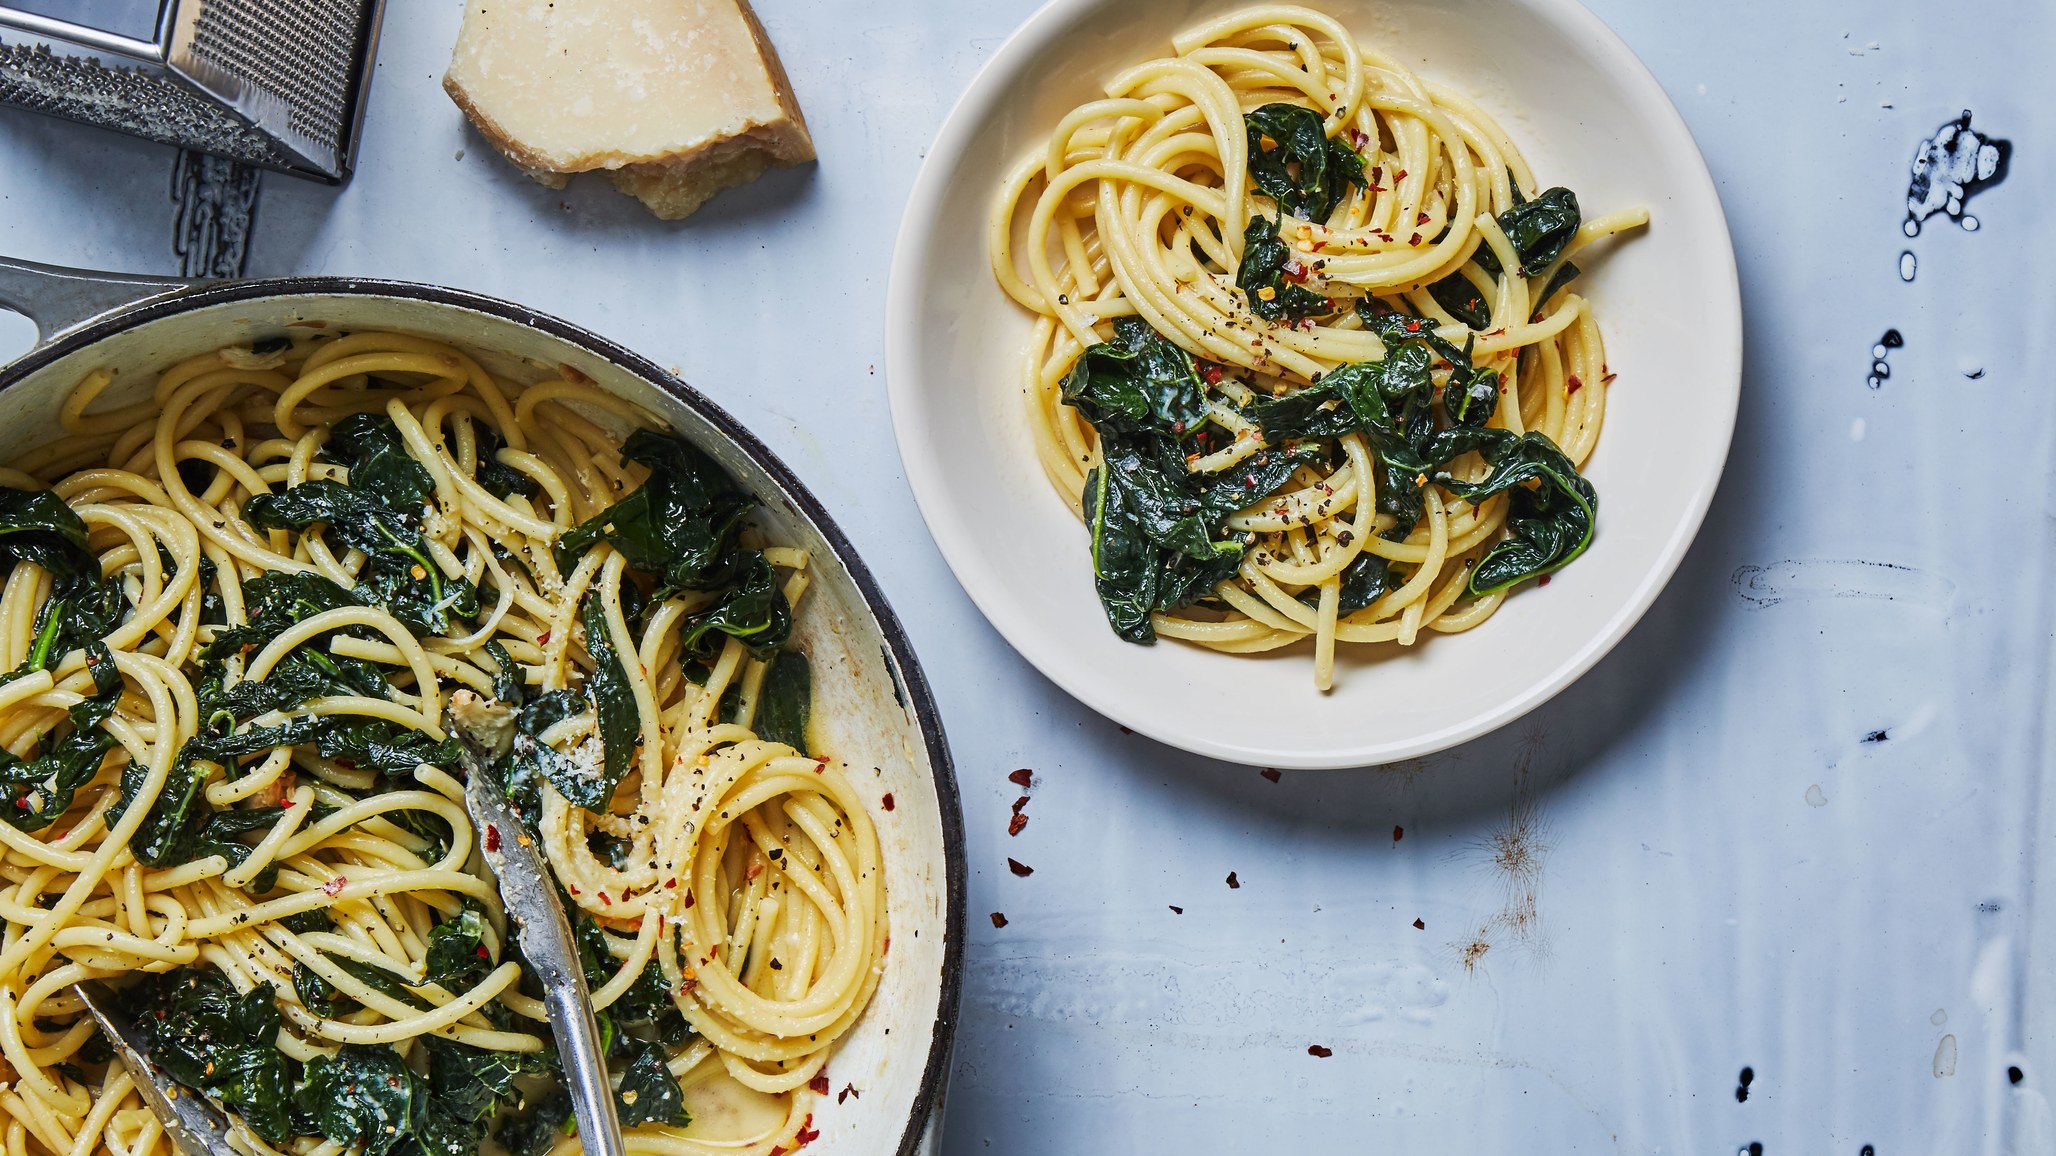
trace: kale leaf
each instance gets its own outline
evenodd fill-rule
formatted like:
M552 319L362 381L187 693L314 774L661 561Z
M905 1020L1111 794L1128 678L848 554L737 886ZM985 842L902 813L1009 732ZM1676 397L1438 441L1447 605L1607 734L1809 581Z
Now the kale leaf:
M437 924L429 931L425 964L425 980L457 993L469 990L494 967L484 941L485 926L480 911L468 901L460 913Z
M1281 210L1314 221L1324 221L1347 196L1350 185L1365 185L1364 158L1345 144L1328 136L1323 118L1311 109L1287 103L1272 103L1245 114L1250 176L1258 188L1275 199Z
M281 1021L274 990L268 983L239 996L226 978L211 970L185 968L151 979L131 993L132 1006L139 1006L135 1021L146 1040L151 1061L180 1083L207 1093L241 1116L255 1133L273 1145L283 1145L293 1134L292 1122L287 1111L291 1088L287 1059L276 1047Z
M754 728L759 737L767 741L784 743L803 755L809 754L808 731L811 709L811 670L807 656L796 651L782 651L771 659L761 687Z
M668 1068L663 1046L637 1041L631 1047L632 1055L616 1090L616 1104L620 1122L625 1128L648 1123L684 1126L690 1124L692 1116L685 1110L681 1089Z
M1191 355L1157 333L1139 317L1125 316L1115 319L1115 339L1088 347L1079 357L1061 385L1061 397L1098 430L1115 433L1157 432L1180 438L1195 431L1208 419L1203 383Z
M85 524L54 491L31 491L0 487L0 559L10 570L15 562L33 562L57 579L66 579L88 574L97 577L98 561L89 549Z
M1520 271L1526 277L1537 276L1560 257L1576 234L1581 222L1580 208L1575 192L1561 186L1548 189L1533 200L1527 200L1520 194L1518 183L1513 185L1516 204L1498 215L1497 221L1521 262Z
M1596 516L1596 491L1546 435L1533 431L1516 438L1504 431L1483 431L1500 433L1505 441L1484 451L1494 470L1485 479L1471 484L1440 476L1436 480L1453 493L1475 503L1499 492L1509 493L1507 536L1480 561L1467 582L1473 595L1488 594L1558 570L1581 555L1591 542Z
M1280 236L1278 223L1258 214L1252 216L1245 230L1243 254L1236 275L1236 286L1243 291L1250 309L1257 317L1275 324L1288 324L1334 311L1334 304L1328 297L1305 288L1302 283L1310 273Z
M643 487L561 536L554 549L559 568L567 574L593 545L604 540L623 555L632 568L657 576L659 583L658 601L680 590L717 590L742 579L754 552L741 548L738 541L745 516L757 504L713 459L684 439L639 429L623 443L622 458L648 466L651 472Z
M740 639L754 658L765 659L785 644L792 630L791 607L777 581L773 568L760 552L753 551L740 583L712 606L685 617L680 625L682 649L686 656L709 659L720 652L718 634Z
M47 744L39 757L23 760L0 748L0 818L19 829L32 832L46 827L69 810L77 790L93 779L117 740L101 726L114 710L121 694L118 679L113 687L72 706L67 713L72 730L62 738ZM104 659L105 666L111 670L112 659Z
M385 1156L410 1138L417 1113L423 1108L428 1092L421 1078L412 1072L393 1049L387 1046L344 1044L335 1056L316 1056L306 1064L306 1080L293 1095L293 1106L316 1133L343 1145L361 1145L366 1156Z

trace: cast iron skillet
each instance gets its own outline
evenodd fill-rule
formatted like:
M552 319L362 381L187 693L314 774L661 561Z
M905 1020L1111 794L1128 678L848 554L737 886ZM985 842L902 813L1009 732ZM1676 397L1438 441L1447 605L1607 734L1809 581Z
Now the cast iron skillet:
M869 789L886 859L891 943L878 993L831 1062L835 1084L854 1084L863 1094L840 1104L825 1097L816 1106L820 1151L915 1156L935 1148L960 996L966 879L960 807L942 724L910 643L873 577L821 504L770 450L722 409L648 360L580 327L504 300L434 285L354 278L304 277L200 284L57 268L0 258L0 301L36 322L40 344L0 371L0 463L56 436L59 401L86 372L114 368L117 382L96 405L118 405L143 393L155 371L186 356L307 324L407 332L460 344L498 372L529 381L574 370L656 414L721 462L764 503L759 517L779 539L809 549L813 584L797 615L794 638L809 653L816 682L816 735L848 764L861 789Z

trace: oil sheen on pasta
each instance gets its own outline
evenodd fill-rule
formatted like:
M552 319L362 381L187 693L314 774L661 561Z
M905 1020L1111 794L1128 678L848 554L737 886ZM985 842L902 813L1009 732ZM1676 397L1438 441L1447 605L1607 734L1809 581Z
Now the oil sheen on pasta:
M751 527L752 498L696 448L575 373L498 376L461 349L416 337L308 327L186 359L124 394L105 370L86 377L61 409L62 435L0 476L0 1151L170 1156L172 1148L72 994L75 981L109 978L142 1020L159 1065L232 1111L238 1143L256 1153L458 1156L490 1140L518 1156L575 1149L539 1002L478 859L456 772L455 726L497 744L496 774L532 826L504 837L540 838L573 916L633 1152L761 1154L805 1143L824 1061L875 990L886 936L882 863L871 816L834 759L807 752L808 666L787 642L809 559Z
M1096 585L1111 626L1132 643L1171 636L1230 653L1264 652L1311 638L1317 686L1331 686L1336 643L1415 642L1423 630L1462 632L1490 617L1513 587L1547 579L1591 542L1598 499L1579 471L1597 443L1612 375L1572 257L1592 242L1647 223L1644 209L1586 220L1571 190L1542 187L1501 127L1461 93L1422 79L1324 14L1300 7L1262 6L1234 12L1176 37L1172 55L1136 64L1059 122L1044 150L1022 160L999 189L988 237L994 272L1003 289L1037 316L1020 377L1044 471L1087 522Z

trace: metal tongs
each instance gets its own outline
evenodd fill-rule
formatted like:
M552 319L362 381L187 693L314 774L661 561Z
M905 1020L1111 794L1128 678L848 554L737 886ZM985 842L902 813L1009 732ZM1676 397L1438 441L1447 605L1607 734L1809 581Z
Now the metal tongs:
M466 775L465 803L479 834L481 853L498 886L505 910L514 924L521 951L539 978L584 1151L590 1156L627 1156L591 999L569 921L545 861L512 806L483 766L477 737L453 727L463 749L460 761Z
M479 832L481 854L494 877L523 954L540 979L583 1149L591 1156L627 1156L590 994L569 922L547 866L518 815L484 768L475 736L460 732L467 809ZM182 1087L149 1061L146 1044L133 1020L97 981L82 981L74 986L86 1008L101 1027L147 1103L183 1156L234 1156L226 1116L203 1095Z

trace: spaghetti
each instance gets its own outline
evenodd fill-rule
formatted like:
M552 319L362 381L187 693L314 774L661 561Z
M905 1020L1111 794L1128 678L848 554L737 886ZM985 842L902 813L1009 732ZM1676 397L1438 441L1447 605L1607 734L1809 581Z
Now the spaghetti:
M1052 485L1075 502L1091 532L1095 582L1113 628L1134 643L1170 636L1229 653L1265 652L1311 638L1317 686L1331 686L1337 643L1416 642L1422 631L1467 631L1494 614L1511 588L1573 561L1590 541L1597 499L1578 471L1597 444L1611 378L1591 304L1568 288L1585 245L1647 222L1641 208L1584 221L1569 189L1541 190L1510 137L1464 94L1421 79L1325 15L1305 8L1268 5L1236 11L1176 37L1173 55L1130 67L1059 122L1046 148L1023 160L1002 182L988 232L993 271L1004 291L1036 315L1020 375L1040 461Z
M506 754L493 769L526 812L568 899L610 1050L630 1151L670 1155L788 1151L812 1138L810 1106L829 1052L864 1009L880 975L886 933L881 848L865 806L833 759L806 753L807 664L785 641L808 578L805 552L766 543L745 519L752 501L688 442L643 428L623 446L615 430L654 420L575 374L521 386L453 346L393 333L340 334L312 325L178 362L137 402L95 408L114 375L90 374L61 407L62 436L0 474L0 705L0 1146L6 1156L168 1156L171 1143L83 1014L72 984L149 973L127 988L160 1065L230 1108L236 1145L253 1154L469 1153L490 1133L517 1156L576 1151L536 995L478 859L449 744L457 726L497 736Z

